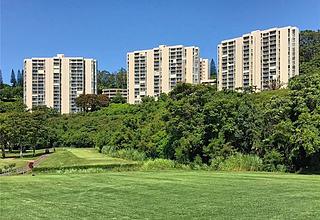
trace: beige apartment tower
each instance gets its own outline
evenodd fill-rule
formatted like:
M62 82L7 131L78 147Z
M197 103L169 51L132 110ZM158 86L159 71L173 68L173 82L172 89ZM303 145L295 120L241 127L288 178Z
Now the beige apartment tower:
M96 60L79 57L66 57L62 54L58 54L56 57L50 58L33 58L24 60L24 102L30 110L34 107L42 105L56 109L59 113L68 113L77 112L81 110L75 105L75 99L81 94L97 94L97 65Z
M193 46L189 47L185 47L181 45L171 46L160 45L159 47L152 49L131 52L127 54L128 84L128 102L132 104L140 102L142 98L146 96L159 97L161 93L168 93L180 82L196 84L200 83L200 67L199 48Z
M210 64L209 59L206 59L200 58L200 79L201 83L204 81L208 81L210 78Z
M290 78L299 74L299 32L298 28L289 26L290 27L276 28L261 31L257 30L238 38L223 41L219 44L217 49L218 53L218 90L228 89L229 90L243 90L250 87L257 91L286 87Z

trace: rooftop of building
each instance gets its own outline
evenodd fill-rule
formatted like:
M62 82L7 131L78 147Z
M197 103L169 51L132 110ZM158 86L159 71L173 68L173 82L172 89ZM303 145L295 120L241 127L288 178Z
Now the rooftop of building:
M270 32L275 30L279 30L293 28L298 29L297 27L293 26L287 26L283 27L279 27L281 28L275 27L263 30L255 30L248 33L242 35L242 36L234 38L223 40L221 42L218 46L221 44L226 43L232 41L234 41L241 38L249 36L254 33L257 32Z

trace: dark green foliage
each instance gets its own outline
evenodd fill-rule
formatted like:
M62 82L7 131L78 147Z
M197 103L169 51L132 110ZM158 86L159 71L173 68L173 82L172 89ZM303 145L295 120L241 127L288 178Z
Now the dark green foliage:
M72 147L86 148L87 147L94 147L94 144L89 134L82 132L76 132L78 133L70 134L65 140L65 146Z
M97 95L95 94L82 94L78 97L77 97L75 101L77 106L81 108L82 110L82 111L86 112L99 110L100 108L105 107L109 105L109 99L106 95L102 94Z
M300 61L301 63L306 62L308 62L312 60L317 56L320 54L320 30L316 31L306 30L300 32Z
M216 78L217 76L217 71L215 63L213 59L211 59L210 64L210 74L211 78Z
M99 94L102 93L102 89L107 88L117 88L126 89L127 87L127 77L126 70L123 68L120 69L120 70L114 73L110 73L107 71L103 70L98 72L97 76L98 92Z
M2 88L4 83L3 82L3 78L2 71L0 68L0 90Z
M17 86L22 87L23 87L23 70L22 73L19 69L18 71L17 76Z
M12 102L2 101L0 99L0 113L17 112L24 112L26 111L26 107L23 103L21 99L17 99L19 100L10 101Z
M17 82L15 74L13 68L11 72L11 77L10 82L13 88L14 87L17 85Z
M180 84L168 95L162 95L157 101L150 97L145 97L140 105L118 104L113 103L99 111L67 115L59 115L51 109L41 107L34 109L32 113L19 113L9 114L12 135L16 139L10 139L14 148L22 147L34 149L46 146L95 147L109 155L137 160L144 158L157 158L170 159L195 167L205 164L210 165L215 169L232 170L240 170L295 171L303 169L319 169L320 123L320 74L316 72L297 77L290 82L289 89L285 90L263 92L258 94L250 94L234 92L217 92L211 86ZM33 136L28 136L27 131L32 132Z
M111 103L118 103L122 104L126 103L127 99L126 101L126 97L125 99L120 93L118 93L111 99Z
M4 84L0 88L0 101L2 101L11 102L23 97L23 87L17 86L15 87Z

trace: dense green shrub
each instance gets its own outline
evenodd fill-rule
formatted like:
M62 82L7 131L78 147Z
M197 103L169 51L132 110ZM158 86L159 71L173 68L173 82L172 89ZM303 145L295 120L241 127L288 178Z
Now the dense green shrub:
M116 157L129 160L138 161L142 161L146 159L146 156L144 152L140 152L136 150L132 149L124 149L116 150L115 147L106 146L102 148L102 153L103 153L111 157Z
M263 170L268 171L285 171L285 167L283 164L283 156L277 151L273 149L269 152L268 152L264 155L263 162Z
M141 170L162 170L171 169L175 168L175 162L171 160L163 159L156 159L154 160L149 160L144 162L141 168Z
M218 170L225 171L258 171L262 170L263 166L262 160L257 156L255 155L245 155L238 153L236 154L231 156L224 160L220 160L220 163L217 165L215 162L212 167L213 168L218 168Z
M11 163L7 165L6 165L1 169L0 170L0 175L2 173L9 172L13 171L15 169L16 165L15 163Z

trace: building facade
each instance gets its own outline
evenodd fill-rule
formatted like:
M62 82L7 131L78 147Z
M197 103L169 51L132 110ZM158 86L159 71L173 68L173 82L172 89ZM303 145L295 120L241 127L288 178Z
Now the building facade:
M199 48L193 46L189 47L185 47L181 45L171 46L160 45L159 47L152 49L131 52L127 54L128 86L128 102L132 104L141 102L141 99L146 96L159 97L161 93L168 93L180 82L196 84L200 83L200 65Z
M290 27L276 28L261 31L257 30L238 38L223 41L219 44L217 49L218 53L218 90L228 89L229 90L243 90L250 87L257 91L268 90L266 89L286 87L290 78L299 74L299 32L298 28L289 26Z
M111 88L107 88L109 89L104 89L102 90L102 94L107 95L108 98L111 99L117 95L118 94L120 94L123 98L127 99L127 89Z
M56 57L48 58L33 58L24 60L24 102L30 110L31 109L36 106L45 106L53 108L61 113L66 113L77 112L81 110L75 105L75 99L81 94L97 94L97 60L80 57L66 57L62 54L58 54Z
M215 79L210 79L206 80L202 80L201 83L201 84L206 85L212 86L216 86L217 82L217 80Z
M210 64L209 59L206 59L200 58L200 81L203 82L201 81L206 81L210 79Z

